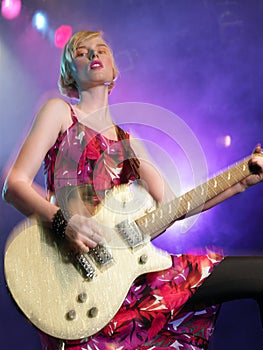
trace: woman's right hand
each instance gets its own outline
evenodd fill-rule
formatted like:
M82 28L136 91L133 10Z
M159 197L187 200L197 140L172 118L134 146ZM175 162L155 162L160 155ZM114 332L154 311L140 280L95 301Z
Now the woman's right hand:
M103 242L103 227L97 220L92 217L88 217L76 214L69 219L65 232L66 237L72 250L76 252L88 252L90 248L95 248L97 244Z

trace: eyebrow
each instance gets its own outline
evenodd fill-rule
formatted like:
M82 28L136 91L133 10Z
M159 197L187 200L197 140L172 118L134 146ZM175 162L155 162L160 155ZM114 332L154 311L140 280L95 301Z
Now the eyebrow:
M96 47L104 47L108 48L108 46L106 44L102 43L101 44L97 44ZM79 49L84 49L82 48L89 50L89 48L83 45L84 46L78 46L77 45L76 50Z

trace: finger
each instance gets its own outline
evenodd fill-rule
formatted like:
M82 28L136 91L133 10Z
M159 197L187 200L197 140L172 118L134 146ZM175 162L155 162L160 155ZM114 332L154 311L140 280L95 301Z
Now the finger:
M88 224L91 230L99 236L103 236L103 227L101 223L95 219L89 219L88 222Z
M96 247L96 244L93 243L88 240L83 240L85 241L80 241L77 243L75 243L75 247L74 251L78 253L87 253L92 249Z
M261 153L262 151L261 145L262 144L258 143L255 148L253 152L254 154L257 153Z
M102 242L103 238L101 235L94 232L94 233L91 234L90 239L97 244L101 242Z
M99 242L96 241L94 236L96 235L92 234L90 236L86 236L86 234L83 235L80 235L80 241L86 246L90 248L95 248Z
M101 242L102 240L102 236L96 232L89 228L88 230L86 229L79 231L78 234L81 240L87 240L87 239L95 244L97 244Z
M70 248L73 253L88 253L90 249L91 248L87 245L85 245L82 241L74 241L70 242Z
M100 228L101 225L99 223L96 219L89 217L83 216L79 216L77 219L75 226L78 231L82 231L84 232L88 230L92 230L97 232L98 233L101 231Z
M101 239L102 233L100 229L89 221L82 221L80 225L74 229L77 234L91 239L98 243Z

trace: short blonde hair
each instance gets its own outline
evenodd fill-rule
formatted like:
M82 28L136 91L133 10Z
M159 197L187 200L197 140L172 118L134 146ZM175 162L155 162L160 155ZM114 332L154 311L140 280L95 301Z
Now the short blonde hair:
M67 43L64 48L62 53L60 65L60 74L58 82L59 89L62 94L72 98L79 98L79 94L77 86L72 74L72 69L71 64L74 58L75 51L79 44L85 40L87 40L102 36L103 33L99 31L95 32L91 31L79 31L72 36ZM112 51L109 47L112 58L113 66L113 80L109 86L109 93L110 93L115 83L114 83L118 75L118 70L113 57Z

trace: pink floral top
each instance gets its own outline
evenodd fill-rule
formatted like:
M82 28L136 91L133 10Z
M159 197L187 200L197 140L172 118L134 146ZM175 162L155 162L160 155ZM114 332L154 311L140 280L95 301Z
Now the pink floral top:
M172 267L164 271L145 274L135 280L118 312L107 326L94 335L86 339L68 341L64 342L65 349L78 350L88 349L93 350L118 350L175 349L194 350L207 349L210 336L213 332L215 321L219 310L219 306L206 307L203 311L182 313L182 308L187 301L210 274L215 266L224 258L220 255L212 253L205 255L180 254L172 256ZM90 184L94 187L95 204L99 199L101 191L119 184L134 180L138 176L129 162L125 161L128 147L123 147L122 142L107 139L101 135L97 135L95 131L79 123L72 109L73 124L64 134L60 136L45 158L44 166L47 182L47 190L54 192L64 186L72 186L80 184ZM60 340L40 332L41 341L43 350L52 350L59 349ZM127 142L130 137L125 132Z
M44 160L44 173L46 181L46 188L48 193L54 193L65 187L70 186L89 185L92 190L94 205L103 198L105 191L117 185L133 181L139 176L130 160L133 156L133 152L130 147L129 134L124 132L123 130L116 126L116 131L118 136L118 140L111 140L98 133L94 130L86 126L78 121L73 109L71 107L73 124L63 134L59 136L56 142L47 154Z

